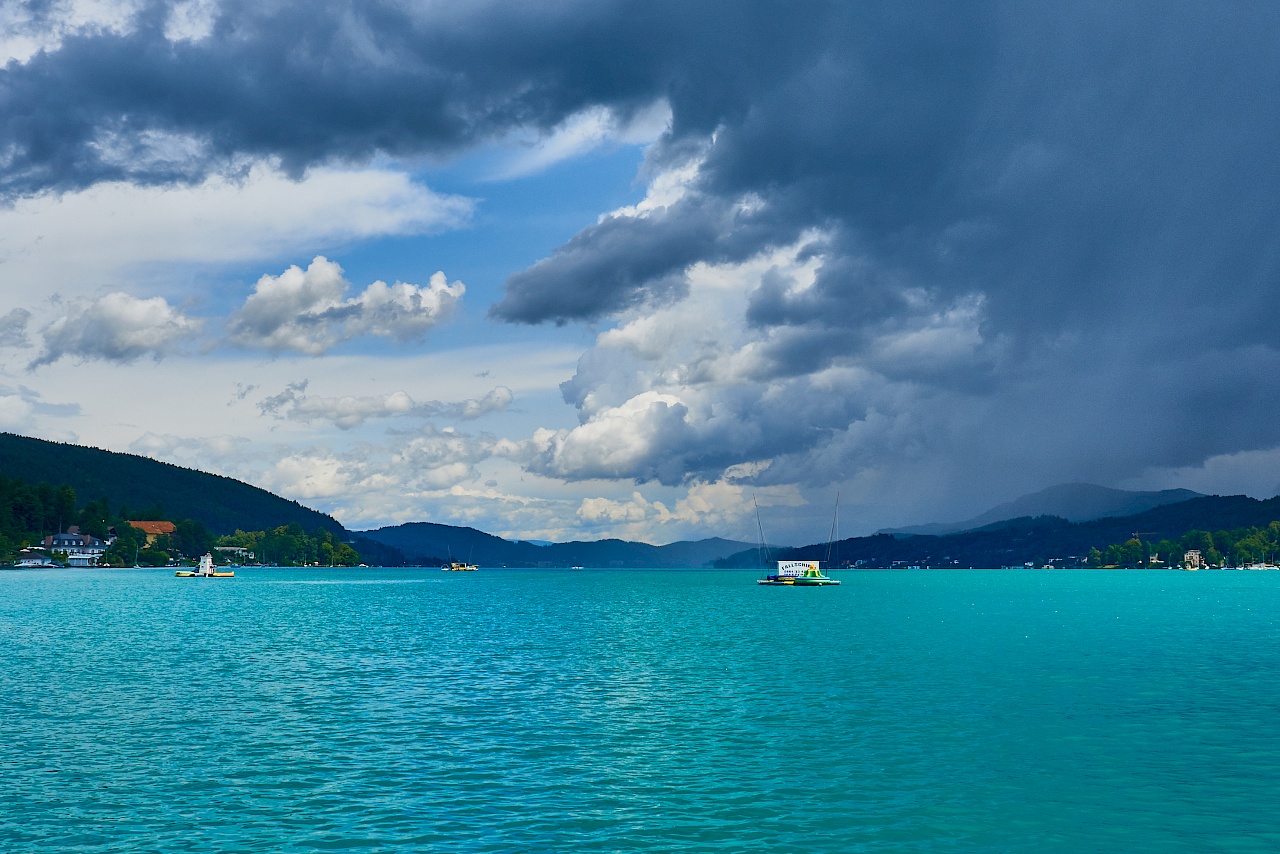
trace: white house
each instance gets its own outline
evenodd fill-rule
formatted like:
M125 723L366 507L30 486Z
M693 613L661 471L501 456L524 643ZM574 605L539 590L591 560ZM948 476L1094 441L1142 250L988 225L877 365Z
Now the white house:
M106 542L90 535L76 532L67 532L44 537L43 546L49 553L64 553L66 562L69 566L78 567L96 566L108 547Z

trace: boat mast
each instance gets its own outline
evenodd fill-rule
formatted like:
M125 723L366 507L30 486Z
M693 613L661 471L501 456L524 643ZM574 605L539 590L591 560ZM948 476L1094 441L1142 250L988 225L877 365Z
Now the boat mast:
M768 563L767 544L763 532L756 496L753 492L753 505L758 529L759 543L758 556L762 567L768 568Z
M838 515L840 494L838 490L835 502L835 507L831 532L829 537L828 546L826 557L826 563L830 566L834 566L832 560L833 550L837 548L838 536ZM835 554L838 560L838 552Z

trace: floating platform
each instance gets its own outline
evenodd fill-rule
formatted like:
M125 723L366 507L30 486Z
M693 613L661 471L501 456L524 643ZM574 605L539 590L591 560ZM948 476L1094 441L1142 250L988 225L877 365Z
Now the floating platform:
M211 554L206 554L200 558L197 569L193 570L179 570L175 572L175 577L188 578L225 578L234 577L234 571L227 571L223 572L215 571Z
M777 573L757 580L757 584L767 586L822 586L839 585L840 581L830 578L822 573L819 562L814 561L788 560L777 562L778 568Z

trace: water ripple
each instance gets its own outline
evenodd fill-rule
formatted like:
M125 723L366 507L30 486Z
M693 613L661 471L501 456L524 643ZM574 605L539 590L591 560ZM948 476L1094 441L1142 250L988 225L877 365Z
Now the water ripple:
M228 582L183 581L161 572L60 572L0 574L0 712L8 724L0 756L0 849L83 852L524 851L1265 851L1280 846L1270 815L1280 791L1280 697L1272 687L1280 656L1280 573L849 573L831 590L761 590L743 573L486 571L442 578L437 571L247 569Z

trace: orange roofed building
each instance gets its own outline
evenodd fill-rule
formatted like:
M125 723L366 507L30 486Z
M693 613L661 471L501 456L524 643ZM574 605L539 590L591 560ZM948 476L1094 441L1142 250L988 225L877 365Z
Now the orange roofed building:
M163 534L172 534L177 529L173 522L165 521L142 521L128 520L127 524L139 530L143 531L146 537L146 542L148 546L154 545L157 537Z

